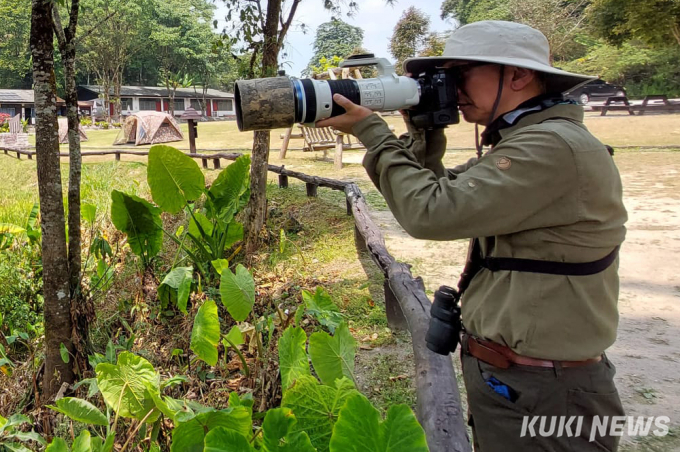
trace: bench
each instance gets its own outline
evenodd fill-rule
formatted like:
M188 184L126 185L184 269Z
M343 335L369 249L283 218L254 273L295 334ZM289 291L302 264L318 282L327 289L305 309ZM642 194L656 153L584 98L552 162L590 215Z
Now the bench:
M652 112L656 111L661 112L680 112L680 104L673 103L669 101L666 95L647 95L640 106L635 106L634 109L641 115L648 111Z
M611 97L608 97L605 103L602 107L600 116L605 116L608 111L628 111L629 115L634 115L635 113L626 96L615 96Z

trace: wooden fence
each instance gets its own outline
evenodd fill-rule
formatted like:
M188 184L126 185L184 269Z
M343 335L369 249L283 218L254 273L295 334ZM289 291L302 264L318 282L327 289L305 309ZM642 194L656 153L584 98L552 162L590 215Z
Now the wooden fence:
M280 188L287 188L289 176L302 181L306 184L307 196L316 196L318 187L324 187L344 192L346 199L348 215L352 215L355 221L355 241L358 253L368 253L385 277L384 287L386 314L389 328L408 331L411 335L415 366L416 396L416 415L426 434L428 445L431 452L470 452L471 448L461 407L460 396L451 356L438 355L426 348L425 337L429 323L431 302L428 298L421 278L414 278L410 271L410 266L399 262L387 251L383 234L370 216L368 206L362 193L355 183L336 180L288 170L283 166L268 165L268 170L278 174ZM233 160L239 157L241 153L215 153L211 154L189 153L190 157L203 160L203 166L207 167L208 160L212 160L214 168L220 168L220 159ZM114 155L118 161L121 155L146 156L148 151L104 150L82 152L83 157L89 156ZM17 157L26 156L31 160L36 151L1 148L7 154L16 153ZM61 156L69 157L62 152Z

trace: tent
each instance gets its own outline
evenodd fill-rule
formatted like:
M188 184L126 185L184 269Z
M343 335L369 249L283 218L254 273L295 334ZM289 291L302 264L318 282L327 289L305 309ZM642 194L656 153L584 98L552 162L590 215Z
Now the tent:
M172 116L166 113L151 111L141 111L131 115L126 118L118 135L113 144L118 145L132 143L136 145L164 143L183 140L183 135L179 128L178 124Z
M68 143L68 118L58 118L58 127L59 143ZM83 129L82 125L79 125L80 141L87 141L88 139Z

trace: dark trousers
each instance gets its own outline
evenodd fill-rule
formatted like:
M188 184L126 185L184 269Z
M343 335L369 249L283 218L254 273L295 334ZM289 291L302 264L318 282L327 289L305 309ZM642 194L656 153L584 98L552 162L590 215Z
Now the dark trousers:
M464 353L462 357L464 379L468 396L469 416L468 422L473 432L474 448L476 452L561 452L565 451L584 452L614 452L618 449L619 436L609 436L609 422L605 433L601 436L598 428L593 429L593 422L600 426L604 416L623 416L624 412L613 379L615 368L605 356L600 362L580 367L566 368L544 368L513 365L507 369L497 368ZM486 383L491 377L510 388L512 401L496 392Z

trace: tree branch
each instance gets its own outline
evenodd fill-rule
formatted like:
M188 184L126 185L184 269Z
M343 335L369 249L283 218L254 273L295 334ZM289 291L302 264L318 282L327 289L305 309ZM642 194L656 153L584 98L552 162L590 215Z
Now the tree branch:
M282 20L282 29L279 34L279 37L277 41L277 45L279 50L282 48L285 37L292 23L293 18L296 12L298 6L301 0L294 0L287 18L284 24ZM283 15L282 13L281 18L282 19Z
M65 50L67 41L66 37L65 32L61 24L61 20L60 15L58 10L58 6L55 1L52 5L53 27L55 34L57 38L58 44L62 52Z
M112 18L112 17L118 13L118 11L114 11L99 21L85 32L79 36L78 37L75 42L76 46L78 44L84 39L94 32L98 27L98 26Z

